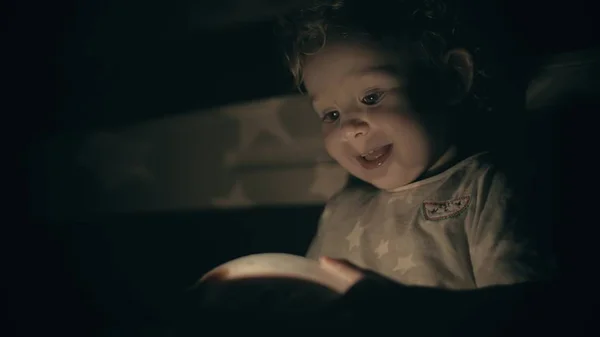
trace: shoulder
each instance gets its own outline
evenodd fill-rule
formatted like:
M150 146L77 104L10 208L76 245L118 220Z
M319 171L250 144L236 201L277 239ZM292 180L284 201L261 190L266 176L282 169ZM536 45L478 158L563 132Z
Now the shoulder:
M491 221L492 218L499 220L508 221L508 218L520 218L528 222L532 219L527 219L531 214L531 193L526 182L527 171L525 167L519 169L520 163L507 161L505 157L498 156L492 153L486 153L475 158L469 166L469 179L465 184L470 192L472 202L477 214L487 221Z
M444 182L438 190L449 197L468 196L471 206L479 210L484 207L494 207L501 206L510 201L520 203L516 200L521 194L519 190L521 189L520 184L507 172L505 164L495 154L486 152L475 155L468 158L457 164L454 171Z
M471 177L476 178L489 175L502 174L502 166L498 157L494 153L488 152L481 152L483 153L476 154L464 160L460 171L467 175ZM456 165L461 165L460 163Z
M526 182L529 175L528 165L525 163L521 163L516 159L512 161L503 156L491 152L481 154L474 159L470 166L470 173L473 184L479 191L488 194L492 194L497 193L505 195L510 194L512 198L517 195L521 195L528 190L526 186Z
M529 173L527 163L521 163L517 160L511 161L504 157L491 152L485 152L473 156L467 159L467 163L462 167L459 173L462 178L482 187L491 187L491 185L503 186L510 189L518 188L526 179Z
M449 188L453 187L459 190L470 190L473 192L482 192L494 186L502 186L506 187L509 183L509 179L505 169L498 157L492 153L484 152L469 157L461 161L447 171L447 178L442 186L444 188Z

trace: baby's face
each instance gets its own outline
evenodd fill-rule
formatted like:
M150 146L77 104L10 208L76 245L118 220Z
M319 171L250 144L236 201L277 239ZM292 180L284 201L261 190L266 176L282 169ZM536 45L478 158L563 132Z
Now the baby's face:
M440 150L443 146L413 109L406 93L408 78L402 76L410 66L407 62L378 51L363 44L347 42L338 42L327 45L317 53L308 57L304 70L304 85L313 102L313 107L322 120L322 132L327 151L338 163L355 176L381 189L390 190L400 187L412 182L429 169L440 155Z

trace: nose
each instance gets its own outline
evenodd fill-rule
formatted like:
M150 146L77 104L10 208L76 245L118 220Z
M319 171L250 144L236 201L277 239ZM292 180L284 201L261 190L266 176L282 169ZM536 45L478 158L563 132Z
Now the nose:
M351 141L364 136L368 135L369 131L369 126L367 122L363 120L354 118L356 119L351 119L343 123L342 127L342 131L347 141Z

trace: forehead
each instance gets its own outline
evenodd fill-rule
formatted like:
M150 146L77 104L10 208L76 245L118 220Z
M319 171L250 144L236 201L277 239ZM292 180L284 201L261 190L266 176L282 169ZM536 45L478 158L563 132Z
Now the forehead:
M303 74L304 84L309 94L315 95L332 86L339 86L350 77L372 74L386 74L391 75L392 70L400 71L402 61L402 57L386 53L368 44L355 42L351 43L337 42L325 46L320 51L313 55L307 56Z

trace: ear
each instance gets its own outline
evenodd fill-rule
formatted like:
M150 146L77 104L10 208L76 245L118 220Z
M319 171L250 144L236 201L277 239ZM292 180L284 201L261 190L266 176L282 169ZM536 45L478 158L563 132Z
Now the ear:
M458 75L459 79L462 83L461 89L456 96L452 98L452 101L457 102L463 99L467 95L471 88L473 83L474 69L472 55L466 50L461 48L457 48L448 51L444 57L444 62L448 67L450 69Z

